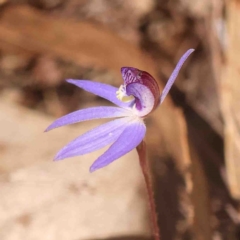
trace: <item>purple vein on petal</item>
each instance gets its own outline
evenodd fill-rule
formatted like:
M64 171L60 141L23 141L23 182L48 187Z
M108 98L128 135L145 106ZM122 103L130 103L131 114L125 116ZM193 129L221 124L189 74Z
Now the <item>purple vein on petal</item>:
M126 117L124 118L116 119L107 123L101 125L85 133L74 140L72 141L58 152L55 158L55 160L59 160L70 157L86 154L104 147L114 142L119 136L127 125L132 119L131 117Z
M146 128L145 124L141 121L137 120L132 121L134 122L129 123L117 140L111 145L109 149L94 162L90 168L90 172L92 172L100 168L104 167L112 162L117 159L129 152L133 149L138 146L144 137L146 132Z
M51 124L45 131L47 131L66 125L89 120L105 118L111 118L128 116L132 114L129 110L124 109L117 107L101 106L103 107L95 107L79 110L66 115L58 119Z
M127 108L128 108L129 104L130 103L125 103L116 98L116 93L118 90L119 89L115 87L107 84L97 82L86 80L80 80L68 79L67 82L75 85L79 87L80 88L84 89L84 90L94 94L108 100L113 103L120 107Z
M171 75L166 84L164 88L160 97L160 104L162 103L167 95L173 84L178 75L179 72L182 66L189 56L194 50L195 49L189 49L180 59Z

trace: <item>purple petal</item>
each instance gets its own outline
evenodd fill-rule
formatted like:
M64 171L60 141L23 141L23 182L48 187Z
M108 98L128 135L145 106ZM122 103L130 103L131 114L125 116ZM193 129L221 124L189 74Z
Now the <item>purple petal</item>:
M123 102L118 99L117 100L116 93L118 89L118 88L112 86L107 84L96 82L85 80L78 80L68 79L67 82L75 85L85 90L103 98L106 99L120 107L128 108L129 104Z
M77 138L71 142L58 152L55 158L55 160L59 160L70 157L82 155L99 149L108 145L112 143L116 140L126 127L127 125L132 119L131 117L124 117L126 118L117 119L101 125L85 133Z
M133 122L129 123L128 124L128 125L122 133L114 144L110 146L110 148L94 162L90 169L91 173L92 172L107 165L129 152L140 144L145 135L146 129L146 127L143 122L138 120L134 120Z
M133 95L135 98L136 109L138 110L137 113L140 116L145 116L148 114L153 110L154 106L154 97L152 93L148 87L139 83L132 83L128 85L127 84L126 91L128 95Z
M180 59L171 75L167 82L167 83L164 88L160 97L160 105L164 100L165 98L172 86L174 82L177 77L180 70L182 66L189 56L194 50L195 49L189 49Z
M133 114L128 110L117 107L110 107L106 106L104 107L95 107L79 110L66 115L58 119L51 124L45 131L48 131L53 129L59 127L66 125L84 121L95 119L106 118L111 118L129 116Z

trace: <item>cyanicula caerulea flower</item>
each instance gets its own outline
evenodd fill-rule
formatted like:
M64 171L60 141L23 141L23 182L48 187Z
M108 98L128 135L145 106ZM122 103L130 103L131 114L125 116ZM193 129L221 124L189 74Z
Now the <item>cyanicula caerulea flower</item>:
M183 64L188 57L194 50L190 49L182 56L174 70L161 94L156 80L148 73L132 67L125 67L121 68L122 77L124 82L119 89L110 85L86 80L75 80L69 79L68 82L77 86L85 90L108 100L116 105L115 107L107 106L93 107L73 112L58 119L51 124L46 130L47 131L66 125L94 119L111 118L116 118L116 119L101 125L85 133L74 140L60 150L56 155L55 160L59 160L75 156L86 154L112 144L107 151L102 154L90 167L91 172L103 167L107 165L129 152L140 144L144 137L146 132L146 128L143 119L161 104L165 98L174 82Z

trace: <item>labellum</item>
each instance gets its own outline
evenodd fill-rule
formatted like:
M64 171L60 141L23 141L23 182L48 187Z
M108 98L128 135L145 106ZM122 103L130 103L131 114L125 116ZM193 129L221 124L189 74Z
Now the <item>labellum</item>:
M117 95L118 99L124 102L128 101L132 101L132 106L135 110L136 114L140 117L144 117L150 113L159 105L160 93L158 85L155 79L148 73L132 67L121 67L121 71L124 82L124 84L120 86L119 90L117 91Z

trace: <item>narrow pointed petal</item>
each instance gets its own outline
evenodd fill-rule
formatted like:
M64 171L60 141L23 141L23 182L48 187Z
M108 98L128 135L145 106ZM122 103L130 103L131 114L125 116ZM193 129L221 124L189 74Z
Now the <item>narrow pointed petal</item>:
M117 107L112 107L106 106L104 107L95 107L79 110L66 115L58 119L51 124L45 131L47 131L66 125L89 120L105 118L111 118L128 116L132 114L130 111Z
M171 75L166 84L164 88L160 97L160 104L162 103L167 95L173 84L178 75L179 72L182 66L189 56L194 50L195 49L189 49L180 59Z
M134 120L133 122L129 123L128 124L128 125L122 133L114 144L102 155L94 162L90 169L91 173L92 172L107 165L129 152L133 149L138 146L144 137L146 132L146 127L143 122L138 120Z
M58 152L55 158L55 160L59 160L70 157L86 154L104 147L116 141L119 136L123 131L126 128L127 124L133 119L130 117L127 117L123 118L117 119L101 125L85 133L77 138L71 142Z
M118 88L112 86L107 84L96 82L85 80L76 80L70 79L66 81L79 87L80 88L84 89L84 90L94 94L108 100L113 103L120 107L128 108L129 104L121 101L116 97L116 93L118 90Z

